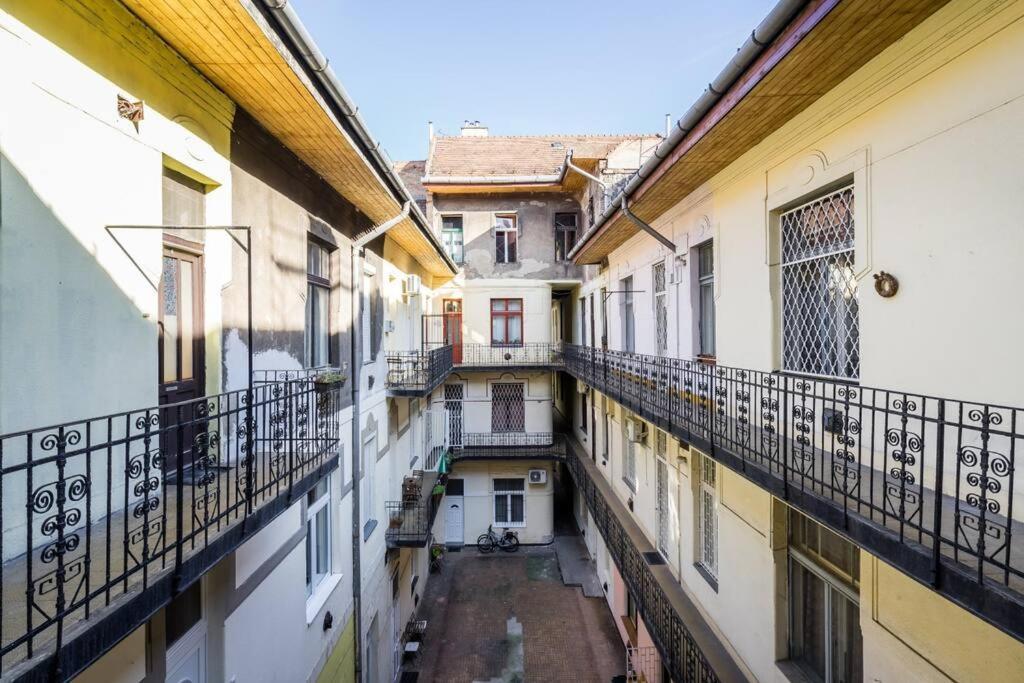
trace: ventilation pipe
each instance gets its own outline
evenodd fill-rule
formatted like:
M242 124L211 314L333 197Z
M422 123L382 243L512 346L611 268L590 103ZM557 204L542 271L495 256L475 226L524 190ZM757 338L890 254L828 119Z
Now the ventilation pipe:
M607 222L624 203L624 199L633 193L675 149L688 134L723 96L744 71L763 53L765 48L777 37L793 17L807 4L807 0L781 0L752 32L730 61L689 109L672 127L667 136L657 147L652 155L634 174L618 196L613 199L569 254L570 258L576 255L591 236Z

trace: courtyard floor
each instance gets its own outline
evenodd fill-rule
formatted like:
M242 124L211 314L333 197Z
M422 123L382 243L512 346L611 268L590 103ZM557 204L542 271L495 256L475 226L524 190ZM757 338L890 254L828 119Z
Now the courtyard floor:
M442 572L431 576L417 616L428 621L419 661L405 669L419 671L418 681L472 682L477 681L572 681L607 682L625 673L625 651L605 599L584 597L580 587L564 586L553 546L521 548L519 553L483 555L469 545L462 552L448 552Z

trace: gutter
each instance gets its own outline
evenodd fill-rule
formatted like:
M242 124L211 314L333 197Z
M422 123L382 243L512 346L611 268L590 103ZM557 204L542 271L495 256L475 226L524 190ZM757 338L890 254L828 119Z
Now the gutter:
M378 142L373 139L358 109L329 65L329 61L318 48L288 0L258 0L271 27L304 62L312 79L319 84L321 93L333 108L344 128L354 139L361 151L378 171L382 181L400 203L411 202L411 214L414 222L433 247L453 275L458 272L458 268L445 251L439 239L430 228L429 222L393 168L393 162L386 154Z
M721 99L733 84L779 35L797 13L807 4L808 0L780 0L758 25L729 62L713 80L699 98L676 123L667 137L659 144L650 158L637 170L618 196L610 203L587 231L583 234L567 257L574 260L584 246L616 213L623 203L655 170L675 149L686 136Z
M423 176L421 182L425 185L507 185L512 184L516 185L535 184L559 184L565 176L565 167L558 174L540 175L516 175L494 176Z

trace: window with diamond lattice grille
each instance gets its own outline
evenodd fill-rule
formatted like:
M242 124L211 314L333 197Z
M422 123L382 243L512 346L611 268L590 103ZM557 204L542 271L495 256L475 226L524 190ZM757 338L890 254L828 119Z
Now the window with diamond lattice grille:
M780 215L782 315L782 370L814 375L856 379L859 375L859 326L858 293L854 264L854 190L847 186Z
M524 384L520 383L494 383L492 387L492 433L525 432Z
M718 561L718 540L717 536L718 526L718 499L716 483L716 464L714 460L702 455L699 460L700 476L698 488L698 513L697 517L699 540L699 564L712 576L717 577Z
M660 356L666 355L668 350L668 313L666 279L666 264L662 262L653 266L653 279L654 307L656 331L656 354Z

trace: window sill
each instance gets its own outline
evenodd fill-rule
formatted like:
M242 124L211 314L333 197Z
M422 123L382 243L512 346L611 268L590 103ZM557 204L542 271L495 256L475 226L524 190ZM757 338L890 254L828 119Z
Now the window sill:
M370 519L364 524L363 531L363 539L365 543L368 540L378 525L378 521L374 519Z
M325 605L330 596L340 583L342 578L342 573L330 575L323 580L306 600L306 622L307 626L311 625L316 619L319 613Z
M526 525L525 521L521 523L516 523L498 522L496 521L492 523L495 530L500 529L513 529L526 528Z
M698 573L711 587L715 593L718 593L718 582L716 577L700 563L695 563L694 567Z
M626 615L620 615L620 620L625 631L631 647L636 647L638 639L636 626L630 618Z
M785 679L791 683L814 683L814 679L804 672L800 665L792 660L787 659L776 661L777 668Z
M622 481L633 494L636 494L637 490L636 483L631 481L627 478L623 477Z

